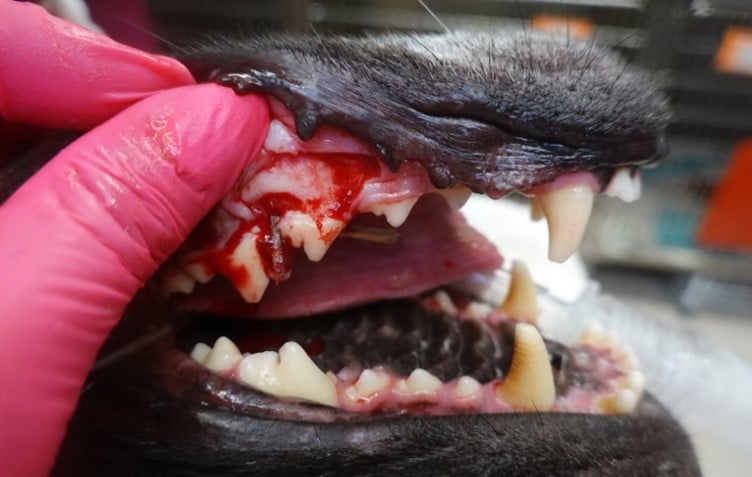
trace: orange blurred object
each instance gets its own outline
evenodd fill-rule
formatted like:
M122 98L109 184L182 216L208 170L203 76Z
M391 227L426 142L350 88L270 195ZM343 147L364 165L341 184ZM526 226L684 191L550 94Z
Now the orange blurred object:
M721 44L716 53L714 61L715 68L720 71L728 73L734 73L752 75L752 29L736 27L731 27L726 29Z
M752 252L752 139L741 141L734 150L723 177L717 185L708 204L701 222L696 234L696 239L700 245L732 251L747 252Z
M572 37L576 38L585 39L589 37L594 30L594 23L586 18L576 17L565 17L553 15L540 14L533 17L532 22L532 28L536 30L567 34Z

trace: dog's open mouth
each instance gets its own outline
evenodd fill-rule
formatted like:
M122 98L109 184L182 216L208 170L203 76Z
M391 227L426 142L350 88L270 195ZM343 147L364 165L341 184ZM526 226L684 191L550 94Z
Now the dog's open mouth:
M523 266L515 264L508 294L500 306L482 301L473 277L484 277L501 267L502 259L495 247L467 224L458 210L473 190L496 197L517 192L530 198L534 212L548 221L550 235L549 258L561 262L575 251L585 229L594 195L603 192L632 201L640 191L637 167L666 153L661 130L631 131L632 113L600 130L583 119L587 113L558 111L547 132L535 113L525 115L509 104L507 117L490 116L487 104L457 94L439 103L418 94L409 112L380 100L358 109L368 99L348 97L349 112L335 108L328 97L336 88L319 69L311 87L296 45L271 46L288 50L277 57L267 52L249 66L230 55L230 72L214 71L211 77L240 91L265 92L273 116L266 142L239 182L162 269L151 287L135 302L103 351L82 399L58 464L76 466L76 449L102 449L101 465L108 467L114 461L138 472L166 462L177 473L294 472L376 474L399 470L423 473L442 468L443 452L453 452L451 473L531 472L524 462L536 462L542 474L593 469L661 468L681 472L694 466L691 448L675 422L644 390L643 376L633 352L596 326L584 330L580 341L569 346L545 339L537 328L535 287ZM606 70L623 76L602 80L618 97L629 80L617 62ZM600 54L582 50L574 57L596 71L602 66ZM651 128L665 121L662 99L651 98L657 108L645 121ZM557 50L543 41L543 60ZM544 67L559 71L557 61ZM384 472L371 468L376 459Z

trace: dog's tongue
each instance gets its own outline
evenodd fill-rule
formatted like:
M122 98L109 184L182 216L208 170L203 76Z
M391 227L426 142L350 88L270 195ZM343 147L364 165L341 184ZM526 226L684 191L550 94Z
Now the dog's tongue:
M297 255L289 279L268 288L262 300L255 304L247 303L226 280L216 279L197 287L192 294L177 297L180 306L193 311L202 310L243 317L277 318L308 315L386 298L409 296L461 278L473 272L492 270L500 266L502 260L495 247L476 231L468 226L463 216L456 210L449 206L444 198L436 194L428 194L417 203L406 222L396 232L397 236L383 218L369 215L358 216L351 225L351 229L378 237L383 234L397 238L392 244L344 235L338 238L321 261L316 263L310 262L302 252Z

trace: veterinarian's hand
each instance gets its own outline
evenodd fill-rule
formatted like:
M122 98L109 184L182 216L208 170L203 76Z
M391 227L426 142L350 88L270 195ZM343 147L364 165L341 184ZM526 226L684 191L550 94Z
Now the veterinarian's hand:
M48 127L90 129L87 133L56 156L0 207L0 402L0 476L43 476L50 470L83 383L98 350L132 297L213 205L226 192L264 140L269 120L265 100L256 96L238 97L229 89L213 85L196 85L183 66L172 60L142 53L51 17L34 5L0 1L0 115L4 120Z

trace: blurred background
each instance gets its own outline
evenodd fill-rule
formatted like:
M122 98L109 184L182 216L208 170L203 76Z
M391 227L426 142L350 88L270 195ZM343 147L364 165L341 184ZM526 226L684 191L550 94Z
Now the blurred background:
M431 0L427 2L440 23L417 0L343 1L282 0L276 1L211 0L150 0L144 9L133 13L133 2L106 2L107 8L96 9L97 0L91 1L94 20L112 35L144 48L165 49L210 33L243 34L269 28L301 33L315 31L321 34L378 32L387 30L435 31L463 29L531 28L562 31L612 47L630 62L652 71L663 81L675 115L668 131L671 154L659 167L643 171L643 198L633 205L606 198L598 199L580 254L590 277L601 283L604 290L622 299L647 316L693 329L716 343L752 360L752 0L559 0L541 1L503 0ZM711 476L739 476L752 474L752 458L709 436L695 435L704 471ZM123 18L133 18L131 26Z

